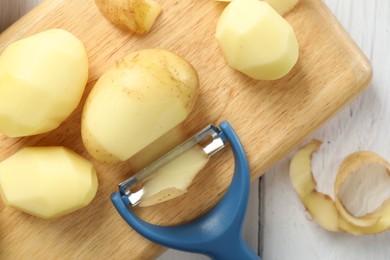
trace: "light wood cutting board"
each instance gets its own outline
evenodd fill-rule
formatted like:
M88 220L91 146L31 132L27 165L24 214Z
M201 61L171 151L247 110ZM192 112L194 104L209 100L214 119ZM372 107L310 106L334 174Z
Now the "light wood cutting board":
M96 197L89 206L72 214L49 221L39 219L6 207L0 201L0 259L150 259L160 254L163 249L141 237L122 220L109 201L109 195L117 189L117 184L155 155L151 152L143 152L149 159L143 162L135 159L117 165L106 165L93 160L87 153L82 145L80 133L80 115L85 98L99 76L127 52L144 48L162 48L170 50L182 56L192 63L197 70L201 81L201 93L194 111L184 123L165 137L170 141L164 147L179 143L208 124L228 120L236 130L246 150L250 163L252 180L259 177L265 170L292 150L300 141L319 127L367 87L371 78L371 68L366 58L320 0L304 0L285 17L294 27L300 46L300 58L294 69L286 76L280 80L269 82L252 80L228 67L224 61L214 37L216 22L225 4L206 0L181 1L173 0L161 1L164 10L150 34L140 37L115 28L100 15L92 0L53 0L44 2L0 35L0 52L13 41L49 28L62 28L71 32L83 41L87 49L90 61L89 81L85 95L78 109L58 129L46 134L24 138L8 138L0 135L0 161L25 146L65 145L94 162L98 172L100 186ZM221 197L229 184L233 169L233 162L230 151L226 150L212 159L208 165L197 177L185 196L157 206L135 210L141 217L151 222L167 225L181 223L192 219L210 209Z

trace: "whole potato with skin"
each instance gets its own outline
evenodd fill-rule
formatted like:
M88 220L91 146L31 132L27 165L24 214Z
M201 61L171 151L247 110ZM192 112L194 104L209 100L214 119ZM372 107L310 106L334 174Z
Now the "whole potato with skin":
M96 159L103 162L116 162L126 160L170 130L182 122L193 108L198 95L199 83L198 76L194 68L187 61L175 54L166 50L158 49L148 49L130 53L118 61L115 66L103 74L99 79L89 95L86 101L82 116L81 128L83 141L88 152Z

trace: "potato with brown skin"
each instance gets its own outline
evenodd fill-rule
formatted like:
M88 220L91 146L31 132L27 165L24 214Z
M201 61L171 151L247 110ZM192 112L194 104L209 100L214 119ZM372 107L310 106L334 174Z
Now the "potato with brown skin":
M114 162L125 161L169 131L184 121L194 106L199 90L199 82L197 73L190 63L174 53L160 49L148 49L130 53L118 61L115 66L101 76L87 98L83 112L81 126L83 142L89 153L95 158L103 162Z
M161 12L161 8L159 4L152 0L95 0L96 5L105 18L115 25L125 29L129 30L138 34L144 34L149 32L155 21Z

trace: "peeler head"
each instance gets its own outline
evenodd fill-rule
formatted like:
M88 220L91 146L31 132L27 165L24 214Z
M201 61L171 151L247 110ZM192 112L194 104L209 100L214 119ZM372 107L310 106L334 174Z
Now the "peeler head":
M260 259L257 255L243 240L241 233L242 226L248 201L250 174L248 161L244 150L235 132L228 122L225 121L220 124L221 133L217 133L223 139L228 141L233 152L234 160L234 173L232 181L226 193L219 203L212 209L204 215L188 223L176 226L161 226L152 224L144 221L134 214L134 212L128 206L128 197L115 192L111 195L111 200L118 212L129 225L139 233L150 240L161 245L179 250L207 255L214 259Z
M139 185L142 181L146 180L157 170L183 153L196 145L200 145L205 155L212 156L224 148L226 144L226 138L223 132L214 125L209 125L188 139L180 145L176 147L160 158L135 174L118 185L120 195L126 200L128 205L135 206L139 204L144 194L143 188ZM132 191L135 187L137 191Z

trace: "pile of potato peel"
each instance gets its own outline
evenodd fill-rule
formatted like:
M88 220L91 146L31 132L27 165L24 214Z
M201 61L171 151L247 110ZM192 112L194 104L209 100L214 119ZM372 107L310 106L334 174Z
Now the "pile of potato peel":
M317 140L313 140L295 153L291 161L290 168L290 178L295 191L308 211L320 226L330 231L340 231L356 235L369 234L373 234L383 232L390 228L390 197L386 198L378 208L372 211L369 210L361 216L356 216L351 213L351 209L347 210L348 199L355 195L344 196L342 193L356 192L356 186L352 186L347 189L342 187L356 175L364 175L369 178L376 178L373 174L382 175L377 178L388 178L390 174L390 164L380 156L375 153L367 151L360 151L352 154L345 158L340 167L334 185L334 200L328 196L316 190L316 183L311 170L311 158L313 153L319 149L321 142ZM360 185L365 185L364 181L359 180ZM367 171L367 169L374 169L377 171Z

